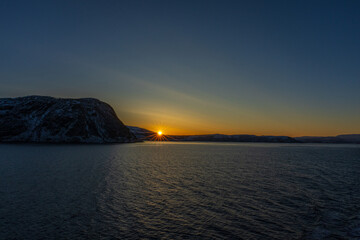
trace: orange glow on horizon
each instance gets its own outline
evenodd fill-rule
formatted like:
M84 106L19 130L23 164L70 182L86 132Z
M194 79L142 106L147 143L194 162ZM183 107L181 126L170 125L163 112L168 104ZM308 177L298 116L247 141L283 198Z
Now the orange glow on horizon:
M233 123L233 119L227 120L228 119L218 120L214 119L210 121L190 117L186 118L187 115L183 117L167 119L167 116L159 115L155 120L151 118L145 118L140 121L135 121L131 125L140 127L152 131L154 136L161 141L160 137L172 138L178 135L197 135L216 134L237 135L241 135L245 134L261 136L263 135L296 137L307 136L335 136L341 134L346 134L360 131L351 127L357 120L355 119L347 125L348 127L336 128L337 121L333 123L329 121L328 125L325 125L323 120L321 125L317 124L311 117L307 118L297 118L296 120L286 123L272 119L257 118L249 120L244 118L240 121ZM313 120L310 124L306 122Z

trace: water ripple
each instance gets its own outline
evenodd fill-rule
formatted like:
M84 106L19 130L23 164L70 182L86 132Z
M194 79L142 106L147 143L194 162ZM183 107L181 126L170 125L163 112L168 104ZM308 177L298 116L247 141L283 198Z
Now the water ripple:
M134 144L85 146L57 145L0 145L0 239L185 239L360 239L360 187L360 149L359 145L246 144L196 143L140 143Z

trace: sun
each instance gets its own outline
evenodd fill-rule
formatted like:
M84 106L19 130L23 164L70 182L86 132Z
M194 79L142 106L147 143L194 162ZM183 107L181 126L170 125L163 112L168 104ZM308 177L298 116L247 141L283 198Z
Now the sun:
M174 139L171 136L165 135L163 131L162 130L158 130L158 131L151 132L153 133L147 137L147 140L152 141L172 141L169 139Z

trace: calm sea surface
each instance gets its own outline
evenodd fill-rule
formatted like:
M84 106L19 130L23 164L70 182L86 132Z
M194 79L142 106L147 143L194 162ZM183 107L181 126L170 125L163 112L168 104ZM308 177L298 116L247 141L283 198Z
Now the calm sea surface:
M133 144L101 145L0 145L0 239L225 239L360 239L360 145L228 143L162 143L146 142Z

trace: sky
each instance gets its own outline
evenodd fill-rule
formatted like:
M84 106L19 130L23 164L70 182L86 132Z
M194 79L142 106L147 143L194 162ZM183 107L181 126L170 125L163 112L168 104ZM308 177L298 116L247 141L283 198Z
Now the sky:
M301 136L326 136L360 132L360 1L257 1L165 0L97 1L83 0L35 1L1 0L0 5L0 97L13 97L31 95L42 95L74 98L95 97L112 105L118 116L127 125L142 127L156 131L161 130L166 134L208 134L212 133Z

